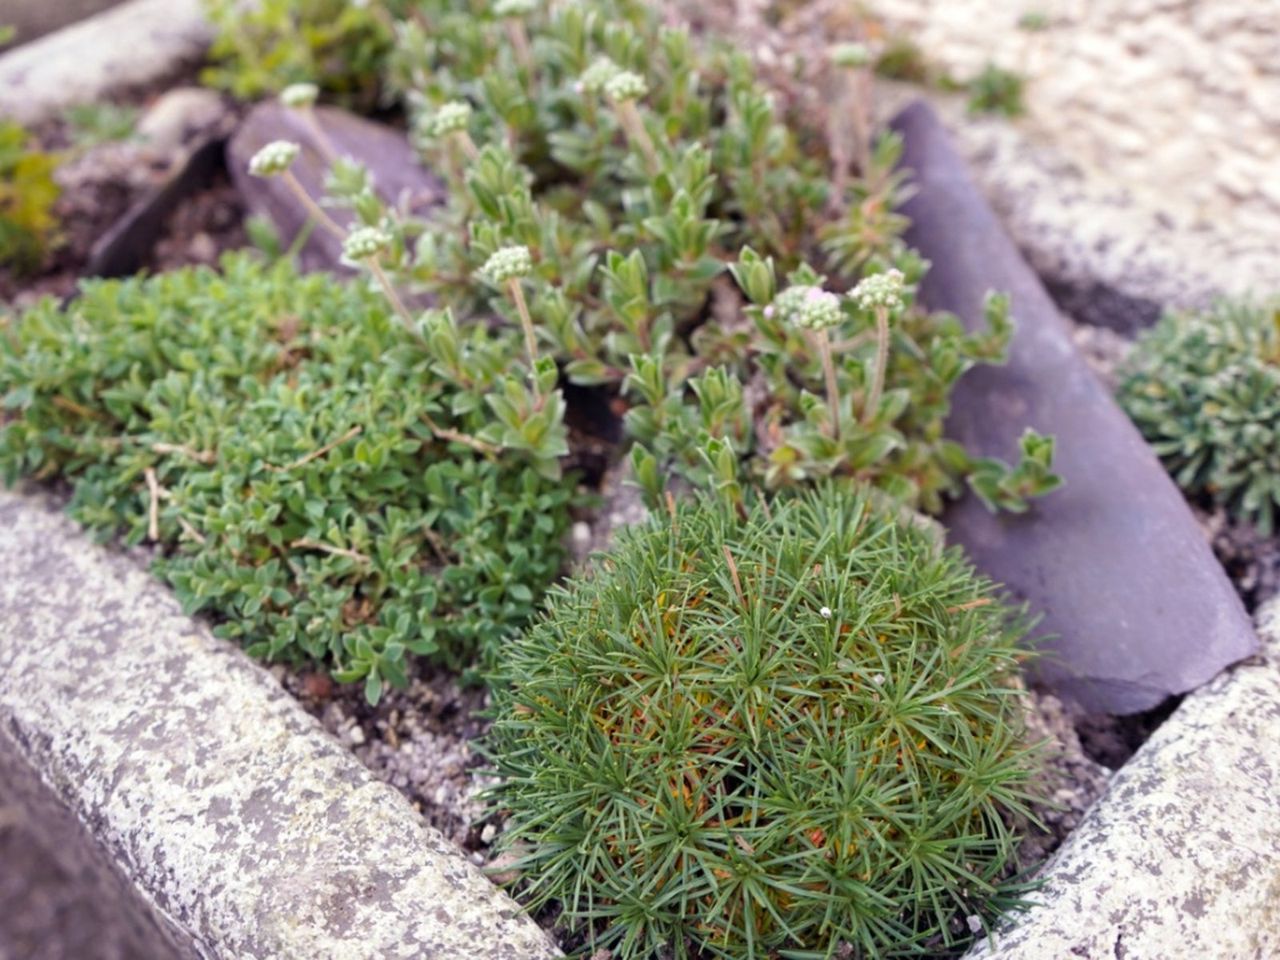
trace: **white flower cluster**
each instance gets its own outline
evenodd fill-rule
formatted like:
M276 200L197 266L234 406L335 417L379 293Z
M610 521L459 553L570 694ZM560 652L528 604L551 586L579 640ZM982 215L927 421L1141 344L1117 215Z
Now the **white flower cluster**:
M312 83L295 83L286 87L280 94L280 100L283 105L292 109L302 109L309 108L315 104L319 94L318 86Z
M778 295L773 305L774 311L785 321L809 330L824 330L838 325L843 319L839 296L813 285L797 285L788 288Z
M465 101L455 100L442 105L431 118L428 125L428 129L431 136L438 139L466 130L470 123L473 111L471 105Z
M538 6L538 0L496 0L492 9L494 16L498 18L521 17L534 13Z
M581 75L576 87L579 92L590 94L600 94L609 82L621 72L620 68L609 57L599 56L592 63Z
M848 294L865 310L883 307L892 310L900 310L904 305L903 293L904 287L904 277L900 270L892 269L883 273L871 275L862 279Z
M343 245L343 257L350 261L359 261L369 259L389 247L391 243L391 237L383 231L375 227L362 227L351 232L346 238Z
M481 273L497 284L501 284L511 279L526 276L532 271L532 259L528 246L519 245L501 248L492 254L481 269Z
M614 103L622 103L640 99L647 95L649 88L644 78L638 74L630 71L620 71L606 81L603 88L605 96Z
M301 147L296 143L281 140L265 144L251 159L249 165L249 174L259 177L269 177L278 175L288 170L297 158Z

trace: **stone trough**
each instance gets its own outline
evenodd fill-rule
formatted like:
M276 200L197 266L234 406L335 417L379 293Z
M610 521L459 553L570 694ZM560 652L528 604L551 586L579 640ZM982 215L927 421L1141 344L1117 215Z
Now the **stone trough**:
M0 492L0 806L17 805L48 847L83 873L128 916L143 955L210 958L485 958L537 960L561 955L545 934L390 787L377 781L259 666L182 614L172 595L133 559L94 544L41 493ZM1181 625L1180 649L1208 648L1218 658L1181 688L1198 686L1129 763L1042 872L1034 905L976 947L971 957L1010 960L1280 957L1280 611L1275 605L1259 615L1260 653L1218 672L1257 643L1215 581L1183 591L1186 609L1226 613ZM155 63L171 65L200 47L203 27L188 0L132 0L80 27L80 45L163 5L174 28ZM75 49L63 32L0 58L0 84L45 84L33 50ZM0 113L44 115L68 101L99 96L102 86L61 92L58 102L23 103L20 88L0 93ZM1009 247L1000 235L978 240ZM98 79L117 69L106 60Z

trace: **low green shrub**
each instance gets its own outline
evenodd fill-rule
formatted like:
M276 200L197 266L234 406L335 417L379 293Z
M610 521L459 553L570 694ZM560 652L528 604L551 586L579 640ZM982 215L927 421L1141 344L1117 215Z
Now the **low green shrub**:
M636 478L655 505L673 482L719 489L735 500L754 482L776 489L832 477L875 486L933 513L972 476L984 497L997 488L1010 505L1053 488L1052 473L977 461L942 436L952 386L974 364L1001 362L1012 327L1003 297L990 300L988 332L968 335L956 318L918 308L913 293L926 265L901 242L899 141L889 136L863 157L858 179L848 175L857 148L804 117L785 114L747 56L723 41L667 24L653 5L632 0L605 0L597 4L460 6L449 0L417 0L413 16L400 25L387 83L410 103L417 140L430 164L450 181L449 203L430 224L408 220L380 200L365 170L339 160L330 179L330 202L353 209L360 227L379 231L386 241L357 252L383 288L430 294L440 309L403 320L431 337L452 337L497 315L527 331L524 377L507 381L514 411L542 409L541 396L556 398L554 369L571 383L622 392ZM855 102L871 65L833 55L829 70ZM527 267L518 278L495 281L487 267L494 254L519 250ZM827 307L818 326L802 324L806 296ZM893 277L893 297L873 304L862 293ZM1051 453L1051 444L1037 437L1037 454Z
M1025 111L1024 97L1026 81L1021 75L1013 71L989 63L969 81L966 88L969 96L968 108L971 113L999 114L1011 118L1021 116Z
M43 262L56 239L58 224L53 208L61 192L53 177L60 161L56 154L32 148L32 137L25 128L13 121L0 120L0 267L10 267L21 273L33 271Z
M508 823L500 844L513 855L521 897L536 907L557 903L568 928L586 936L582 954L607 946L616 960L657 957L790 958L929 955L962 945L1014 890L1006 879L1015 842L1009 823L1027 812L1035 755L1022 745L1021 701L1016 679L1020 625L956 551L943 549L932 530L909 524L875 507L870 496L825 485L816 491L753 504L745 514L718 497L687 504L623 534L591 575L552 590L546 614L505 652L510 687L500 689L488 748L503 780L491 802Z
M216 34L210 50L211 65L202 73L202 81L245 100L281 90L295 82L315 82L342 99L370 106L377 100L383 66L393 44L393 12L406 10L410 3L381 0L353 4L350 0L259 0L249 5L240 0L204 0L204 8Z
M542 477L523 456L458 439L489 424L483 401L518 344L511 336L478 332L462 347L471 380L466 392L433 373L434 358L396 321L379 298L320 276L298 276L285 264L267 269L244 256L224 260L223 272L184 269L150 279L85 283L81 296L65 309L47 300L0 332L0 390L6 418L0 433L0 471L8 484L24 476L70 480L72 515L102 534L165 547L156 564L189 611L207 610L218 622L217 632L270 659L325 661L341 681L363 680L374 701L385 683L403 681L406 653L429 655L453 668L467 666L478 653L489 659L526 620L561 567L571 485Z
M1180 486L1190 495L1223 506L1230 513L1255 524L1265 536L1275 531L1280 510L1280 302L1253 305L1221 304L1209 311L1170 313L1140 339L1121 372L1120 401Z

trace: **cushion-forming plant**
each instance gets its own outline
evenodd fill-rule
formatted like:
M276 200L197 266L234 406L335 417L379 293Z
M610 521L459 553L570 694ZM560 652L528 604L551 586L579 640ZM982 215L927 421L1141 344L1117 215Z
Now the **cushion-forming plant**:
M964 943L1015 885L1006 880L1014 842L1009 819L1025 813L1035 763L1021 741L1021 699L1016 679L1021 625L956 551L942 548L935 532L878 507L876 498L826 485L815 491L752 503L745 513L716 496L681 505L625 532L590 574L553 589L546 614L506 652L507 688L500 688L489 748L502 780L492 804L508 821L503 839L522 898L536 906L557 903L587 953L606 946L617 960L658 957L732 958L932 955Z

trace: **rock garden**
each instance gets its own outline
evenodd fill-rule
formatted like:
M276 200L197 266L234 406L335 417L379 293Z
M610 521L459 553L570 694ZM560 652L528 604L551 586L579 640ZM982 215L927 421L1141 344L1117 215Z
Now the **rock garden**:
M632 0L132 1L14 23L0 56L0 520L0 859L0 957L585 957L595 959L1270 957L1279 951L1280 653L1280 305L1264 284L1206 283L1183 259L1201 228L1185 203L1167 223L1151 194L1117 200L1035 124L1062 87L1041 68L1098 26L1070 12L1025 10L988 49L910 2L651 3ZM1270 25L1215 23L1225 47ZM1181 15L1152 10L1142 24L1181 30ZM1205 204L1228 186L1206 165ZM1056 202L1066 223L1036 218Z

